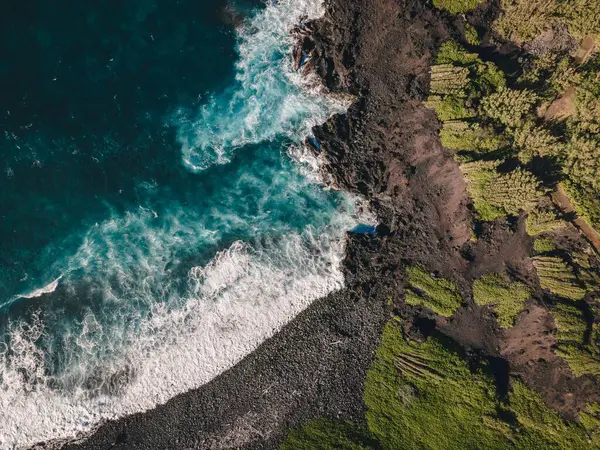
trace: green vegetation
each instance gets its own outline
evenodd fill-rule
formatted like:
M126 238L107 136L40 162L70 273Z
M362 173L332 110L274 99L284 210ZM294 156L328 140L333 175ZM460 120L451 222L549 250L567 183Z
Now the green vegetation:
M545 404L541 396L531 390L523 383L515 380L512 385L512 391L509 397L509 404L510 410L516 417L517 421L521 428L516 440L515 447L521 449L541 449L545 448L576 449L598 448L599 442L592 442L584 426L576 423L569 423L563 420L558 413L554 411Z
M430 92L437 94L462 94L469 80L469 72L468 68L449 64L439 64L432 67L431 72L431 79Z
M475 8L483 0L433 0L434 5L438 8L447 10L454 14L464 13L469 11Z
M440 120L450 120L465 119L473 117L475 114L473 110L469 108L464 99L458 96L447 95L447 96L434 96L429 97L425 104L427 107L436 111Z
M578 216L582 217L598 230L600 229L600 201L598 198L598 192L587 186L578 185L566 179L561 185L568 196L576 211Z
M537 96L532 92L526 89L518 90L507 88L501 88L500 90L486 97L481 101L480 110L481 115L496 121L500 124L510 127L518 128L523 123L525 119L531 115L534 107L538 100Z
M465 37L468 43L472 45L479 45L481 42L477 31L474 27L467 23L465 25Z
M335 421L323 418L319 418L310 422L300 429L293 430L288 438L280 447L281 450L313 450L317 449L324 450L370 450L377 447L371 446L374 444L368 433L360 429L353 424L347 422Z
M518 282L509 282L501 274L488 274L474 281L473 286L473 295L475 303L480 306L484 306L488 305L493 307L498 319L500 326L504 328L509 328L513 326L517 315L523 310L526 301L531 295L530 289L522 283Z
M547 238L539 238L535 240L533 246L535 252L539 254L548 253L553 252L557 248L555 244L551 239Z
M597 323L592 324L591 335L586 344L586 334L588 330L588 323L584 313L574 305L557 304L551 311L557 327L556 337L558 345L556 353L567 361L573 373L577 376L585 374L590 374L600 376L600 330Z
M525 122L524 124L516 128L512 131L513 145L518 152L518 157L522 163L529 163L535 157L544 157L553 156L561 154L563 148L558 139L554 136L546 129L531 122Z
M464 164L460 167L467 178L467 188L481 220L489 221L506 214L518 215L521 210L528 211L533 209L544 194L539 182L533 174L522 169L517 169L508 173L498 173L496 169L498 161L477 161Z
M581 286L582 284L575 275L573 267L564 261L562 258L554 256L537 256L532 259L542 288L548 290L552 293L567 299L576 300L582 299L586 293L586 289Z
M367 375L365 389L366 419L371 431L380 441L384 449L500 448L506 447L504 434L509 427L497 417L494 381L482 371L472 373L456 347L451 342L432 337L422 344L415 343L404 340L400 328L389 323L385 328L375 361Z
M437 314L449 317L459 308L462 302L462 298L453 282L442 278L435 278L428 273L420 266L413 266L407 268L409 283L405 293L406 303L412 305L421 305L427 307Z
M453 151L462 168L478 219L488 221L507 215L527 213L526 232L535 238L533 264L542 288L554 296L546 300L556 325L556 353L565 359L574 375L591 374L600 378L600 304L592 299L600 293L599 259L579 242L571 243L571 233L557 233L571 218L554 197L545 194L561 185L579 215L600 230L600 55L590 59L584 47L576 57L553 53L552 45L537 42L536 55L522 55L522 71L507 73L451 40L441 46L431 71L431 94L425 105L435 111L442 124L440 135L442 144ZM580 415L580 423L568 422L545 404L542 398L519 380L512 380L508 395L499 399L490 369L485 362L466 361L458 345L435 332L422 344L404 339L400 320L397 316L384 329L381 343L365 381L366 431L348 423L319 419L292 433L283 449L445 449L600 449L600 404L590 404ZM549 29L567 30L577 41L590 35L600 43L600 0L501 0L502 11L493 28L499 35L520 45L531 41ZM492 307L502 328L510 328L532 293L524 284L510 281L499 274L486 274L472 283L475 304ZM461 306L462 299L454 282L431 275L419 265L407 268L406 304L425 306L437 314L449 317ZM478 0L434 0L435 6L460 14L478 5ZM472 46L480 43L476 30L466 25L465 38Z
M526 222L526 231L531 236L536 236L540 234L553 231L567 226L565 222L557 218L555 210L544 210L537 208L529 212Z
M500 136L495 133L490 127L483 127L477 123L469 122L466 120L446 120L440 133L441 142L447 148L457 150L473 150L478 152L485 153L501 149L505 143Z
M571 35L578 39L588 35L600 35L600 3L595 0L502 0L502 6L503 12L494 25L495 30L506 39L519 43L531 41L547 29L560 24L566 25Z
M442 44L438 52L436 59L435 64L454 64L468 66L479 61L479 56L475 53L470 53L455 41L449 40Z
M592 403L587 406L586 410L580 413L580 421L582 425L586 430L591 438L592 442L600 442L600 404Z
M543 399L520 381L514 379L507 399L498 398L495 381L486 362L470 365L455 342L435 333L422 343L406 340L399 325L391 320L385 327L375 359L367 373L364 394L367 430L346 422L317 419L292 432L280 449L287 450L347 449L352 450L375 449L390 450L491 449L589 449L600 448L600 406L591 403L581 414L580 423L566 421L544 403Z
M480 220L489 221L506 214L517 215L520 210L531 211L545 191L540 188L540 180L525 167L537 158L552 161L563 172L565 189L580 215L593 225L600 227L600 110L600 57L580 67L575 67L569 58L548 55L530 60L515 85L507 86L505 75L493 64L481 61L477 54L468 52L453 40L442 45L432 70L432 95L426 104L435 110L443 124L440 134L443 145L458 152L457 159L472 166L463 168L469 184L469 191ZM489 153L495 153L502 158L511 157L519 160L521 165L508 173L500 174L490 167ZM541 120L536 113L541 106L550 118L566 118L565 128L556 128L551 120ZM510 2L509 8L530 8L526 3ZM534 1L536 11L547 2ZM563 94L567 97L561 103L552 101ZM499 158L496 167L504 162Z
M514 382L506 404L497 398L495 383L485 364L473 371L454 343L440 336L431 336L426 342L421 344L404 340L399 326L389 323L385 328L375 361L368 373L365 386L365 402L368 408L366 416L369 428L385 449L536 449L545 448L580 449L597 447L600 443L592 444L583 425L566 422L555 412L545 405L542 399L519 381ZM513 414L517 423L507 422L503 419Z

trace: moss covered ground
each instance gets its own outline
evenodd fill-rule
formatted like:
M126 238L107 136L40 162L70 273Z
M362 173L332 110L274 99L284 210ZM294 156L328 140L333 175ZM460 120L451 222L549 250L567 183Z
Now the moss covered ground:
M493 273L486 275L474 281L473 286L473 297L476 304L482 306L491 306L495 311L499 325L504 328L509 328L513 326L517 316L524 308L526 300L530 298L531 294L531 290L525 284L518 282L511 282L505 279L502 275Z
M293 431L281 449L380 449L387 450L540 449L600 449L600 407L592 403L583 413L581 422L568 422L546 405L541 397L517 379L512 382L507 396L499 395L495 379L485 361L469 362L456 344L441 335L431 335L423 344L404 339L401 327L393 321L385 325L380 346L365 381L366 431L350 424L321 419L309 423L303 428Z
M462 298L454 283L443 278L436 278L426 271L420 266L415 265L407 268L408 280L409 285L406 290L405 295L406 303L410 305L421 305L428 308L437 314L448 317L452 315L460 306L462 302Z

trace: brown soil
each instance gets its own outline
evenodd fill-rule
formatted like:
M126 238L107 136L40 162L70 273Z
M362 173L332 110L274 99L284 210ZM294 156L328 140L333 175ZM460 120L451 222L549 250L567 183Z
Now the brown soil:
M548 122L565 120L575 112L575 105L574 100L576 92L576 88L569 88L565 93L555 100L551 102L549 106L541 114L544 120Z
M584 218L576 216L576 211L569 198L560 185L552 194L552 198L556 206L566 215L574 217L572 221L575 226L579 229L600 255L600 235Z
M450 36L460 39L462 28L445 14L431 11L417 1L369 0L356 7L340 0L331 0L329 14L315 25L311 46L318 58L315 68L332 91L357 93L361 100L345 115L334 118L315 132L321 142L327 169L342 187L369 197L382 223L391 232L382 243L388 262L397 261L398 273L403 266L416 262L455 281L467 302L451 319L436 318L422 308L409 307L402 302L402 290L394 297L396 310L414 323L406 328L418 334L419 323L432 324L469 350L478 350L492 357L501 356L507 361L512 375L521 377L551 405L566 416L573 417L600 389L598 381L592 378L574 378L563 360L554 354L554 325L543 303L544 293L540 290L531 261L532 239L525 233L523 217L513 224L503 219L485 225L477 242L470 242L471 216L463 178L457 165L439 142L439 125L434 114L423 108L421 102L426 96L430 62L440 42ZM517 326L507 332L498 328L490 308L476 308L471 299L470 285L473 279L488 272L503 272L530 285L536 292L529 309L521 314ZM568 93L548 109L549 118L554 119L569 113L572 93ZM482 10L468 18L472 23L479 17L491 21ZM495 1L486 6L497 12Z
M595 37L590 35L585 37L584 38L575 54L574 58L577 63L582 64L589 60L589 58L593 55L597 48L597 43Z
M538 392L542 394L549 405L562 413L568 418L575 419L578 412L590 402L600 400L597 382L591 376L574 377L565 361L552 351L557 342L551 332L555 327L553 319L546 309L538 305L531 305L528 310L522 313L515 326L507 331L501 343L500 354L510 362L511 375L519 376L528 384L534 386Z

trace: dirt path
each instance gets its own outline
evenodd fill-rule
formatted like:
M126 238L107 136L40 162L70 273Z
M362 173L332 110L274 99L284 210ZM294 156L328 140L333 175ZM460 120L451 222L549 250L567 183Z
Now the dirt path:
M552 195L552 199L557 207L566 214L571 214L575 215L573 222L578 229L583 233L588 240L600 255L600 234L584 219L576 215L576 211L570 200L560 185Z

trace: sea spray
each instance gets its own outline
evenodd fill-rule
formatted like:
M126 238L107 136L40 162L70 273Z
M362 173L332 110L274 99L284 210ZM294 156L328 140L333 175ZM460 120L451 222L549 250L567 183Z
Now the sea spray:
M183 163L199 177L182 191L150 182L138 186L146 201L124 212L112 211L110 217L89 228L77 249L61 263L60 278L40 289L22 295L21 301L35 301L22 317L10 318L5 327L4 343L0 345L0 447L11 448L49 439L66 439L92 431L101 421L152 408L178 394L201 385L236 363L316 299L344 285L340 266L344 251L344 233L360 221L356 201L343 193L327 191L308 176L310 165L293 163L285 154L290 145L298 151L311 127L344 107L340 102L302 89L300 76L292 70L289 55L293 40L288 31L303 17L315 17L322 13L322 2L284 0L269 5L239 29L239 58L234 86L210 98L197 114L181 111L173 121L179 128ZM306 153L299 158L310 161Z

